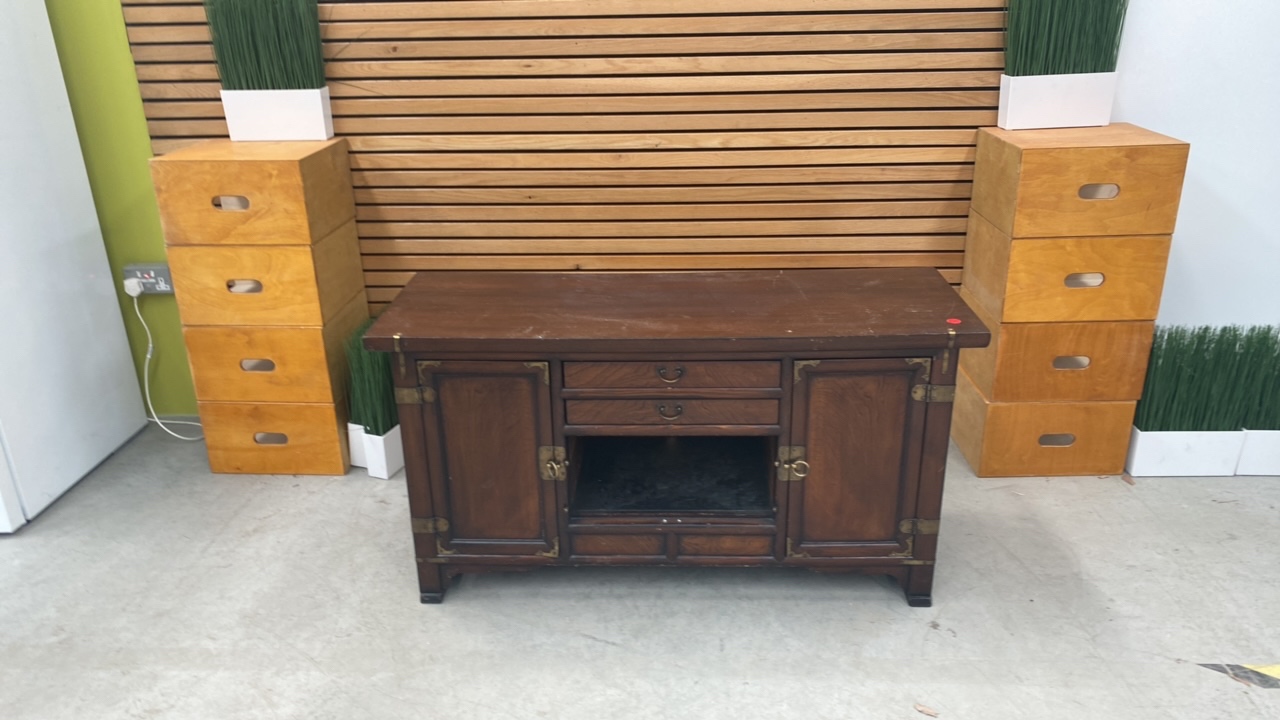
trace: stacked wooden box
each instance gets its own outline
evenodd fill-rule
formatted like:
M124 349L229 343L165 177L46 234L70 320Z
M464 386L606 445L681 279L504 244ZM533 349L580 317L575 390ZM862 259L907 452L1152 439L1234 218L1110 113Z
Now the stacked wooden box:
M153 159L152 170L211 467L216 473L344 474L347 466L345 340L368 315L358 243L346 140L322 142L240 143L209 141Z
M961 356L952 436L976 473L981 477L1114 474L1123 470L1136 401L1141 395L1189 148L1185 143L1127 124L1104 127L1022 131L985 129L980 132L961 294L990 328L994 339L988 348L966 350Z

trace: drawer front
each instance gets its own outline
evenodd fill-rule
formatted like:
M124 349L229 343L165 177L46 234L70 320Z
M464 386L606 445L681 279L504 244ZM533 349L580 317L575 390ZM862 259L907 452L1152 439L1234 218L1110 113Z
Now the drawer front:
M273 159L237 159L218 149L222 144L212 144L203 158L198 146L176 158L162 158L152 162L152 173L167 244L304 245L318 241L356 216L345 140L325 144L315 143L317 151L303 157L299 152Z
M246 401L321 403L335 401L323 335L319 328L228 327L204 326L184 328L184 334L197 397L201 401L241 402Z
M673 388L780 388L781 364L773 361L708 362L661 361L657 362L570 362L564 364L564 383L566 388L639 388L648 389Z
M734 535L684 535L679 538L679 555L738 557L753 557L772 556L774 551L774 536Z
M958 377L951 435L977 475L983 477L1105 475L1120 474L1124 468L1136 402L1110 402L996 403L984 398L962 371Z
M1141 396L1154 329L1154 322L1042 323L999 324L983 318L993 335L989 347L965 349L960 354L960 365L984 396L995 402L1136 400Z
M973 208L1011 237L1052 237L1109 235L1173 234L1189 150L1189 145L1128 126L1089 130L1093 133L1074 131L1030 131L1030 135L987 129L979 132L975 170Z
M572 553L576 555L611 556L663 556L665 552L665 536L656 534L645 535L583 534L574 534L571 539Z
M674 398L657 400L566 400L566 422L570 425L773 425L779 423L779 403L775 400L707 400Z
M167 250L182 321L187 325L231 325L320 326L363 293L363 280L354 223L349 223L313 247L291 246L172 246Z
M348 460L345 433L341 432L335 406L331 404L246 404L201 402L199 406L211 469L216 473L286 474L341 475L346 473Z
M1002 322L1041 322L1155 320L1159 307L1172 237L1165 235L1114 237L1011 240L980 215L971 212L963 281L965 290Z

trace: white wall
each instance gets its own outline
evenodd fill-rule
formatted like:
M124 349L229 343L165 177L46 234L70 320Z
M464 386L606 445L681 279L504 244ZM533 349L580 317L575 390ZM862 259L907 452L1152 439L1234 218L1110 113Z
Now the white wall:
M1163 324L1280 324L1280 49L1274 38L1280 27L1280 3L1275 0L1131 0L1118 68L1120 77L1114 120L1131 122L1191 143L1190 159L1159 322Z

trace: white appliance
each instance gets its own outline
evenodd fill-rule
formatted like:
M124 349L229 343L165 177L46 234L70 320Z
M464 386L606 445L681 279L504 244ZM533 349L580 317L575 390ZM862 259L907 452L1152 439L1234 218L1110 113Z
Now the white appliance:
M12 532L43 510L147 424L114 286L46 10L44 0L6 0L0 4L0 202L0 532Z

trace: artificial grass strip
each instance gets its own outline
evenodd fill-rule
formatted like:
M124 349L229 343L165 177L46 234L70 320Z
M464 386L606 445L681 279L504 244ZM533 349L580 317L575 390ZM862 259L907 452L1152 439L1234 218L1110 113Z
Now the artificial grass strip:
M1113 72L1116 67L1128 0L1010 0L1006 20L1006 75L1017 76Z
M325 86L324 65L320 34L317 0L203 0L210 30L222 87L227 90L264 90L317 89Z
M350 422L364 426L366 434L383 435L398 423L398 416L394 393L390 354L368 350L363 346L363 337L374 321L370 318L345 342L350 378L349 396L350 404Z

